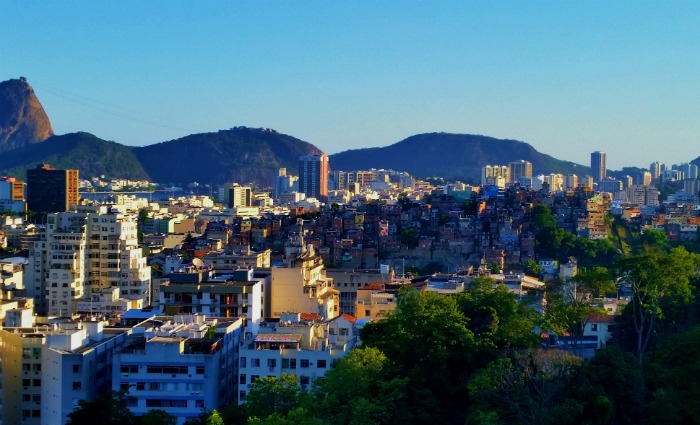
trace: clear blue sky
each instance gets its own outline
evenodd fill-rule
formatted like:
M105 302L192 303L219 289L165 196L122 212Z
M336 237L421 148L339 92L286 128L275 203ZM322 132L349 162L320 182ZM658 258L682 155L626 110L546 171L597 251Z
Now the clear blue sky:
M0 1L0 80L25 76L36 91L58 134L82 130L128 145L142 145L235 126L269 127L312 143L330 154L352 148L389 145L413 134L437 131L480 134L526 141L542 152L587 165L592 150L607 151L608 167L647 166L655 159L669 164L688 161L700 155L700 2L596 1L351 1L195 1L42 2Z

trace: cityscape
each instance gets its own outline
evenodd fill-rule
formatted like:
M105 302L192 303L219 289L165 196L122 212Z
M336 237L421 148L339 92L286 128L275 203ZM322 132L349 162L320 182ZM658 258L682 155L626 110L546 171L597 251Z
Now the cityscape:
M0 425L607 425L700 423L700 228L700 160L697 91L700 3L475 2L262 2L200 3L127 1L119 4L6 3L0 18L0 102Z

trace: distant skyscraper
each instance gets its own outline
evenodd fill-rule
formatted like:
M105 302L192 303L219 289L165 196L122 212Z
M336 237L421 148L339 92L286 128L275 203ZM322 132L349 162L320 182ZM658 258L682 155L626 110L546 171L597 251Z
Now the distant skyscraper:
M532 176L533 172L532 167L532 163L528 161L522 160L518 160L520 161L509 162L510 172L510 178L512 182L521 181L519 182L523 183L523 178L530 180L532 180Z
M606 154L601 151L596 151L591 153L591 171L594 182L599 182L605 179L606 175Z
M650 164L650 171L652 179L653 180L655 180L659 178L661 174L661 167L660 163L657 161Z
M68 210L70 206L77 204L79 200L78 187L78 170L66 170L54 169L48 164L39 164L36 168L27 170L27 198L28 210L36 212L64 212Z
M328 156L323 153L318 154L312 154L300 157L299 162L299 180L298 182L299 192L303 193L308 197L313 197L323 202L327 202L328 188Z

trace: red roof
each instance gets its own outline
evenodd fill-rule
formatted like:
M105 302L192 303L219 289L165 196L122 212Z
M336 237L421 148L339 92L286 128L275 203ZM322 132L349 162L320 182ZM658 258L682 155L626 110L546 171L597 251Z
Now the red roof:
M306 321L318 321L322 320L322 316L318 314L312 313L300 313L300 319Z
M375 282L366 286L358 288L360 290L383 290L384 288L384 284L381 282Z

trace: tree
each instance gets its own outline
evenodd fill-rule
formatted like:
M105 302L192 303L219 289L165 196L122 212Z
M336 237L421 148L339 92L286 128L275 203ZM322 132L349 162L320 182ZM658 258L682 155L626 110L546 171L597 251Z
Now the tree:
M402 231L401 240L402 244L407 245L408 249L413 249L417 247L419 243L419 239L416 230L413 228L408 228Z
M497 359L475 374L468 384L469 393L476 406L470 411L469 423L480 423L481 418L488 418L492 424L496 415L500 420L529 425L572 423L581 423L575 412L581 411L580 402L566 394L580 367L581 360L577 357L558 350L533 349L515 352L509 356Z
M140 425L175 425L176 421L175 417L169 414L165 411L160 409L153 409L150 410L140 418Z
M652 337L657 320L664 317L661 307L663 298L673 298L677 302L688 302L691 296L690 276L696 273L696 268L698 264L698 256L688 253L682 246L671 250L670 254L652 253L639 255L621 260L618 265L618 272L624 284L629 285L632 291L632 299L626 309L632 309L632 316L636 338L636 354L640 363Z
M112 391L91 401L79 400L77 409L68 414L68 421L65 425L93 425L99 417L99 424L110 425L132 425L136 424L136 419L132 412L127 408L127 402L130 398L125 391Z
M248 411L249 416L264 419L276 412L281 415L286 415L291 409L299 405L300 399L300 389L296 375L283 373L280 378L272 377L264 377L255 381L245 399L245 406Z
M224 425L223 419L221 417L219 413L215 408L208 416L205 423L207 425Z
M391 360L388 372L393 377L401 379L407 378L409 390L405 401L411 408L410 414L425 421L435 422L444 421L451 415L461 415L464 411L458 408L465 395L463 385L467 378L478 366L474 356L478 349L473 332L467 328L468 320L460 311L455 297L444 296L433 292L419 292L410 286L400 291L396 312L383 320L369 323L361 330L361 337L365 347L376 347Z
M488 264L488 267L491 272L492 273L497 274L501 272L501 267L499 263L497 262L492 262Z
M530 276L538 277L540 276L542 272L542 268L536 260L532 259L530 259L525 263L524 268L525 273Z

